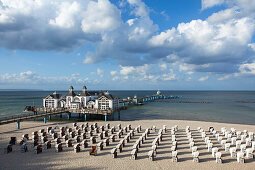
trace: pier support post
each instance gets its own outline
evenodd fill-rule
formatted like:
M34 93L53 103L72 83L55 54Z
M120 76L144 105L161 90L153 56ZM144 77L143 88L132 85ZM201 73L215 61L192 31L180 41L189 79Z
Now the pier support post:
M69 114L66 116L68 116L68 120L70 120L71 116L71 113L67 113Z
M20 130L20 120L17 120L17 129Z
M84 114L84 120L87 121L87 114Z
M105 122L107 122L107 115L105 115Z
M120 112L118 112L118 120L120 120Z
M112 119L114 122L114 112L112 115Z
M44 124L48 123L47 122L47 118L45 116L44 118Z
M62 118L62 114L60 114L60 118Z

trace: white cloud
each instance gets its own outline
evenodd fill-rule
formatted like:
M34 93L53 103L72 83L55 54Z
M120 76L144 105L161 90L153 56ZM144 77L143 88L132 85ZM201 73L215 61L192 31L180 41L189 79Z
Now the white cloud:
M98 74L101 78L104 77L104 70L103 70L99 68L97 68L97 76Z
M167 68L167 64L165 63L161 64L159 66L161 70L166 70Z
M241 73L237 74L238 76L243 75L255 75L255 62L251 63L249 63L241 64L239 68L240 72Z
M206 77L201 77L199 80L200 82L208 80L209 76L204 76Z
M117 71L112 71L110 72L111 76L113 76L117 74Z
M98 2L92 1L89 2L87 7L83 14L82 26L81 26L83 31L87 33L100 33L103 31L111 31L117 28L120 24L121 23L120 12L117 8L117 7L112 4L107 0L98 0Z
M202 6L202 8L203 10L211 7L223 4L225 1L226 0L201 0Z
M218 78L219 81L220 79L220 81L229 79L231 76L232 75L225 75L223 76Z

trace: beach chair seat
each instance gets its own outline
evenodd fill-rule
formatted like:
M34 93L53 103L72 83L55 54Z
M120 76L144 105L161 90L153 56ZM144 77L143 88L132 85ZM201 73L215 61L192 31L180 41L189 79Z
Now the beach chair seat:
M222 158L221 160L222 153L220 152L216 152L215 155L216 159L216 163L222 163Z
M136 160L137 158L137 149L133 149L131 152L131 159L132 159Z
M148 153L149 160L154 161L154 150L150 150Z
M112 158L116 158L117 156L117 148L113 148L111 151Z
M80 144L78 143L79 144L75 144L74 147L74 152L77 153L81 151Z
M23 153L28 151L28 148L26 143L23 143L21 146L21 152Z
M238 152L237 155L237 162L240 163L245 163L244 154L243 152Z
M42 153L42 145L38 145L34 147L34 153L37 154Z
M174 162L178 162L178 155L177 157L178 152L176 151L172 151L172 161Z
M87 148L88 146L88 142L85 138L81 143L84 148Z

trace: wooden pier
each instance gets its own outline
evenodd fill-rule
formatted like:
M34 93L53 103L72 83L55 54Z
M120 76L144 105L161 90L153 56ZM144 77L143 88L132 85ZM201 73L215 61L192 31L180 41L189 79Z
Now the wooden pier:
M46 108L43 107L39 108L35 108L35 110L33 112L25 114L11 116L0 118L0 125L16 122L17 122L17 129L20 129L20 122L26 120L39 118L43 118L45 124L47 121L47 117L51 117L53 115L63 114L67 114L68 119L72 118L71 117L71 114L74 113L82 114L84 117L84 121L87 121L87 115L92 115L90 114L97 115L101 115L105 116L105 121L109 120L108 119L108 117L112 117L110 118L114 119L114 114L117 113L118 113L118 119L120 119L120 111L119 109L113 110L109 110L89 109L80 109L60 108Z

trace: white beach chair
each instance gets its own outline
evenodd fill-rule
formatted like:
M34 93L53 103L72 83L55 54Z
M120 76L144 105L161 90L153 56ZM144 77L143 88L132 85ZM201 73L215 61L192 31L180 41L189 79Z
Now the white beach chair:
M240 149L241 143L242 143L241 140L237 140L236 143L236 148L239 149Z
M238 152L237 155L237 162L240 163L245 163L244 154L243 152Z
M113 158L116 158L117 156L117 148L113 148L111 151L111 154Z
M208 148L208 152L212 152L213 143L208 143L207 146Z
M229 149L231 157L236 157L236 147L232 147Z
M217 147L213 147L215 148L212 148L212 155L214 158L217 151L218 153L218 148Z
M249 138L246 138L246 144L247 146L251 146L252 142L251 144L252 140L249 136Z
M232 137L231 139L231 143L232 145L236 145L236 141L238 139L236 137Z
M149 160L154 161L154 150L150 150L148 153Z
M193 162L197 162L198 164L199 160L199 152L197 150L196 152L192 152L193 160Z
M225 151L228 152L229 152L229 151L231 144L230 143L226 143L225 146Z
M137 149L133 149L131 152L131 159L132 159L136 160L137 158Z
M217 164L218 163L222 163L222 161L221 156L222 156L221 152L216 152L215 155Z
M247 150L246 148L246 157L248 158L252 158L253 160L254 157L253 152L254 152L252 148L248 148Z
M178 152L176 151L172 151L172 161L174 162L178 162L178 157L177 156Z
M245 153L247 147L246 144L243 144L240 146L241 152Z

